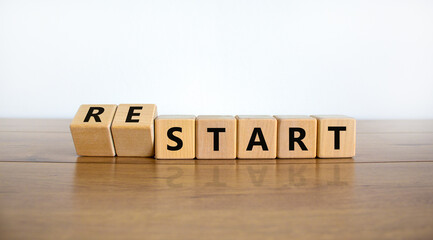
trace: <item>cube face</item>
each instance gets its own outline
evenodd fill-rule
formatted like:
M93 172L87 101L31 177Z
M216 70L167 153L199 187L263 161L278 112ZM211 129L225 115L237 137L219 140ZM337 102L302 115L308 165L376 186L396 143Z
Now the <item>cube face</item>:
M111 126L114 144L118 156L129 156L152 157L154 156L154 120L157 114L156 104L120 104L118 107Z
M236 158L236 130L237 122L235 116L198 116L196 119L196 155L197 159L232 159Z
M278 137L277 158L316 158L316 148L317 140L316 142L317 128L317 119L307 116L283 115L275 116L278 123Z
M346 158L355 156L356 134L356 123L355 119L349 117L337 115L314 115L318 122L317 147L317 157L322 158Z
M115 150L112 138L111 127L112 121L118 105L111 105L103 104L101 105L81 105L76 114L70 126L70 128L77 154L83 156L115 156Z
M237 128L237 157L243 159L276 158L277 140L277 120L271 116L255 116L239 115L241 116L236 116L238 125Z
M158 116L155 120L155 157L159 159L191 159L195 158L195 116L187 115L164 115L162 116Z

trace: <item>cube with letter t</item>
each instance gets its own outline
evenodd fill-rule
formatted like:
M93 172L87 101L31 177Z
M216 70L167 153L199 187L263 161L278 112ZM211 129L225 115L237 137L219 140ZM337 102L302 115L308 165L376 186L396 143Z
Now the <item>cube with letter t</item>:
M196 155L197 159L236 159L236 128L237 122L235 117L222 115L215 116L209 115L201 115L196 118Z
M111 124L117 108L117 105L106 105L102 104L100 105L81 105L76 114L70 126L70 128L77 154L84 156L115 156L115 150L112 138L111 129Z
M346 116L338 115L312 115L318 120L317 149L317 157L322 158L347 158L355 156L356 134L356 123L355 119Z

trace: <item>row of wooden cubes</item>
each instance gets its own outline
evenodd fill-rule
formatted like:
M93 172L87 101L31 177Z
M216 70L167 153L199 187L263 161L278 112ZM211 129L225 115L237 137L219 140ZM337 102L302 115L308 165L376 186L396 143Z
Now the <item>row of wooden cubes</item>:
M237 158L248 159L271 158L334 158L351 157L355 156L356 126L355 119L343 116L327 115L303 116L294 115L264 116L260 115L248 116L203 116L181 115L167 115L157 116L156 104L121 104L119 105L81 105L70 126L77 154L84 156L126 156L154 157L160 159L232 159Z

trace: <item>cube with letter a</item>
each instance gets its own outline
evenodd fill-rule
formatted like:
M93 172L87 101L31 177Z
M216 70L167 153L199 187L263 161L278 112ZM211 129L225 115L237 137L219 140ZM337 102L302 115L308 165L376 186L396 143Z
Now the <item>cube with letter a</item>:
M355 119L346 116L338 115L313 115L312 117L316 118L318 122L317 145L317 157L322 158L347 158L355 156L356 134L356 123Z
M100 104L102 105L81 105L70 125L70 128L77 154L83 156L115 156L115 150L112 138L111 127L112 121L116 111L117 105Z
M276 158L277 142L277 122L275 118L271 116L263 115L236 115L237 121L237 144L237 157L243 159L255 159L272 158Z
M150 157L154 157L154 120L157 114L157 109L155 104L120 104L117 109L111 128L117 156L129 156Z

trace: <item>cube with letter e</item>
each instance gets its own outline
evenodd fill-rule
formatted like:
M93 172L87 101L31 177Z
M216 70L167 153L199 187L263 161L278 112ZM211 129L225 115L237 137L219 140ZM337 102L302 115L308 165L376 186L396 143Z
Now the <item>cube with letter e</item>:
M154 120L157 114L156 105L154 104L120 104L116 112L112 125L112 133L117 155L120 156L129 156L150 157L154 157Z

